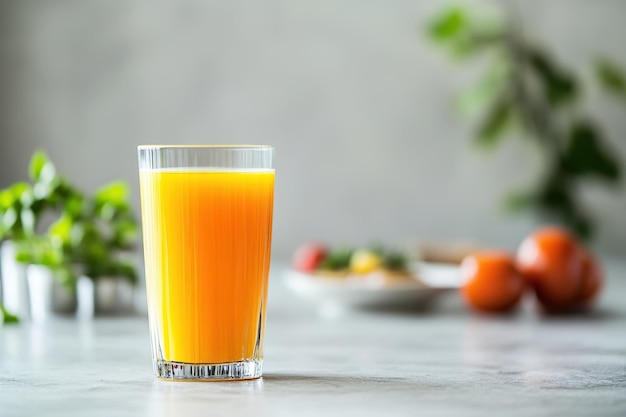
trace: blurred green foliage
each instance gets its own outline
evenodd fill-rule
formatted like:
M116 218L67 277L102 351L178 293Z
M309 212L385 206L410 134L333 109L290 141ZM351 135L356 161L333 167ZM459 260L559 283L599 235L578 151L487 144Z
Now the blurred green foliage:
M462 7L450 7L434 18L428 28L429 38L448 52L457 61L463 63L478 56L489 61L485 73L475 86L459 97L459 107L464 114L482 113L475 135L475 145L485 148L492 148L499 144L512 132L519 129L538 146L545 158L546 173L539 182L525 190L513 193L506 199L506 206L512 210L531 209L543 214L547 219L563 224L587 240L593 236L594 221L580 200L579 187L590 180L607 184L616 184L621 176L621 167L616 155L611 149L602 129L582 111L583 87L581 80L572 70L563 66L547 51L526 39L517 20L496 15L479 16ZM595 60L595 77L604 91L626 102L626 78L620 66L604 57Z
M350 260L355 250L350 248L345 247L341 247L331 251L321 263L319 268L324 270L337 271L348 269L350 264Z
M129 186L124 182L113 182L101 188L92 196L79 190L66 179L58 174L56 168L43 151L38 151L32 156L29 168L30 183L20 182L0 191L0 240L11 239L17 246L16 260L23 263L43 265L53 270L55 278L69 290L74 290L78 276L84 275L94 280L104 276L115 276L127 279L134 284L139 277L133 263L124 259L123 254L134 247L138 233L138 224L129 203ZM45 231L38 231L42 219L47 212L54 220Z
M7 311L4 306L0 303L0 324L12 324L19 323L19 318L13 314Z

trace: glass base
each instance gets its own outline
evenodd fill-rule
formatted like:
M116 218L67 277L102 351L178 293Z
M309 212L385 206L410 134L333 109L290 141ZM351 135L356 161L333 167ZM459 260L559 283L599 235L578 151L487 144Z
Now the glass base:
M155 372L158 378L167 380L178 381L215 381L255 379L261 377L263 360L252 360L236 362L215 364L193 364L158 360L154 362Z

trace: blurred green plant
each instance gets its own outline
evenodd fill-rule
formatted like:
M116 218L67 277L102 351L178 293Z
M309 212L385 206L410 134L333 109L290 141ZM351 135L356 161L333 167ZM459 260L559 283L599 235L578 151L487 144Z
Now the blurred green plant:
M355 250L350 248L345 247L341 247L331 251L321 263L320 265L320 269L328 270L333 271L338 271L343 270L349 268L350 260Z
M38 151L31 157L29 172L31 183L20 182L0 191L0 240L11 239L17 248L16 260L22 263L42 265L52 270L56 280L70 291L74 291L78 277L84 275L94 280L106 276L114 276L126 279L135 285L139 276L133 264L123 258L123 254L134 247L138 233L138 225L128 200L129 188L125 182L113 182L101 188L93 195L88 195L80 191L66 179L58 174L55 167L43 151ZM43 233L39 232L40 223L45 213L53 213L55 220Z
M19 323L19 318L15 315L6 310L6 308L0 302L0 324L12 324Z
M585 239L590 239L594 231L594 221L581 201L578 191L581 185L591 179L604 184L616 184L622 175L617 155L612 151L600 126L582 111L583 86L579 77L570 69L557 62L549 52L525 38L519 23L515 18L496 15L476 15L461 7L455 6L447 9L433 19L428 28L428 35L437 44L444 48L460 63L479 56L488 60L485 73L475 86L458 98L461 112L471 115L479 111L483 113L475 134L475 145L485 148L492 148L500 144L506 136L520 129L525 136L532 139L545 157L546 171L540 181L526 190L512 193L505 201L506 207L512 211L535 210L550 220L568 227ZM626 103L626 78L620 66L604 57L595 60L595 77L604 91Z

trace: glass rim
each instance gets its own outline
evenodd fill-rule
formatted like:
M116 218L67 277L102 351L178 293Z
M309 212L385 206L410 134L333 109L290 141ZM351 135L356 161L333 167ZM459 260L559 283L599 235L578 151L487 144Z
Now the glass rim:
M138 145L137 150L145 150L152 149L150 150L165 149L209 149L232 150L263 150L274 149L273 145L240 144L229 145L227 144L198 144L200 145L188 144L177 145L169 144L154 144L150 145Z

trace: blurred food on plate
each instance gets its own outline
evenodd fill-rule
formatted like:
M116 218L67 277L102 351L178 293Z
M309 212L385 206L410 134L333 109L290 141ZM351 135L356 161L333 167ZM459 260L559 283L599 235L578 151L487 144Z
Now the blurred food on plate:
M339 247L333 248L325 244L317 242L309 242L298 247L294 253L292 260L292 268L299 272L326 277L344 278L349 277L366 277L374 275L390 280L397 279L414 279L409 255L403 251L383 245L374 245L366 247Z
M455 239L447 241L441 240L437 241L433 240L429 241L427 240L419 241L413 245L415 249L415 257L423 262L451 264L459 265L466 256L483 249L483 246L474 240L466 239Z

